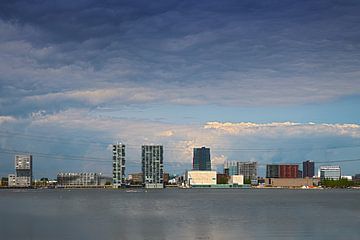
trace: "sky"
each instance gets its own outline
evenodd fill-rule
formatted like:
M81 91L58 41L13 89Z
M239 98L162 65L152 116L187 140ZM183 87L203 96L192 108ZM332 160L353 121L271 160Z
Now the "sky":
M344 176L360 172L360 134L360 1L346 1L164 1L6 1L0 1L0 177L14 172L14 154L29 153L34 156L34 177L56 177L57 172L99 172L111 176L111 144L121 142L126 145L127 173L141 172L140 149L143 144L164 144L165 172L180 174L192 166L192 147L210 146L213 169L221 172L223 162L230 160L259 162L259 174L263 176L266 163L299 163L310 158L319 165L340 164Z

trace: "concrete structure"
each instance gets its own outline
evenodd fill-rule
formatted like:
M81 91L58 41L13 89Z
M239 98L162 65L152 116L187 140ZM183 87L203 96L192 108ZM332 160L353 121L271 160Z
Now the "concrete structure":
M59 173L57 176L57 186L60 187L91 187L100 186L100 178L101 174L95 173Z
M193 151L193 170L210 171L211 171L211 163L210 152L210 148L202 147L200 148L194 148Z
M314 185L313 179L311 178L266 178L265 181L265 185L273 187L304 187L302 186L309 187L313 187Z
M15 158L16 181L17 188L18 187L31 187L32 185L33 174L32 171L32 155L16 155Z
M313 161L308 160L303 162L303 171L302 169L303 174L302 177L304 178L308 177L309 178L313 178L315 175L315 165Z
M236 175L243 175L244 177L244 179L251 179L249 180L256 179L257 177L257 162L238 162L237 166L238 168L238 174Z
M243 185L244 183L244 176L242 175L232 175L231 177L230 175L229 184L234 184Z
M16 187L17 183L16 185L16 175L14 174L9 174L8 177L8 187Z
M142 148L142 167L143 179L143 183L145 186L145 188L162 188L164 187L163 180L163 146L159 145L143 145Z
M323 180L325 179L338 180L341 178L341 171L340 166L320 166L319 170L320 174L320 179Z
M266 168L266 177L269 178L297 178L298 176L298 165L296 164L268 164Z
M198 171L195 170L191 171L187 171L185 180L189 187L190 186L196 186L200 185L205 186L216 185L217 175L216 171Z
M112 183L114 188L118 188L124 185L125 185L125 145L120 143L118 143L113 145L113 176Z

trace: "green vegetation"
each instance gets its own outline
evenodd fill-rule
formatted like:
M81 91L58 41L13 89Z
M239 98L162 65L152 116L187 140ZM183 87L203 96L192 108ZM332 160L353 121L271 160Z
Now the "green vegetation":
M245 180L244 178L244 184L251 184L251 179L250 178L246 178Z
M344 179L334 180L330 179L326 179L321 181L320 185L324 187L335 188L346 188L358 185L359 184L356 184L352 181L347 180L349 179L342 178Z

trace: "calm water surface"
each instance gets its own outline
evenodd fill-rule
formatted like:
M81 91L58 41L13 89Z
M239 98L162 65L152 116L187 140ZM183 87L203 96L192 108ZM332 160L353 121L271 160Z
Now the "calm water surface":
M120 190L0 190L0 239L12 240L71 239L99 239L103 240L122 239L263 239L360 239L360 190L294 190L262 189L258 190L220 189L166 189L150 191L128 192Z

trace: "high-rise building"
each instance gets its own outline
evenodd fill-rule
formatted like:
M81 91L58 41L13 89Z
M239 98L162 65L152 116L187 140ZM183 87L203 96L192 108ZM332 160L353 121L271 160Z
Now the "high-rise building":
M194 148L193 151L193 170L210 171L211 171L211 165L210 152L210 148L202 147L200 148Z
M269 178L297 178L298 176L298 165L296 164L268 164L267 166L266 177Z
M143 183L145 186L145 188L162 188L164 187L163 182L163 146L159 145L143 145L142 148L142 167L143 179Z
M322 180L326 179L335 180L339 180L341 177L341 171L340 166L320 166L319 170L320 172L320 179Z
M238 170L238 174L236 175L243 175L244 177L244 179L250 180L257 179L257 162L238 162L237 164Z
M238 175L238 162L234 161L225 161L224 166L224 174L227 174L229 176Z
M307 177L312 178L315 174L315 165L313 161L308 160L303 162L303 169L302 174L303 172L303 178Z
M113 145L113 186L114 188L118 188L124 185L125 183L125 145L120 143L118 143Z
M32 171L32 155L16 155L15 158L15 169L16 173L15 180L15 186L18 187L31 187L32 185L32 180L33 176Z

